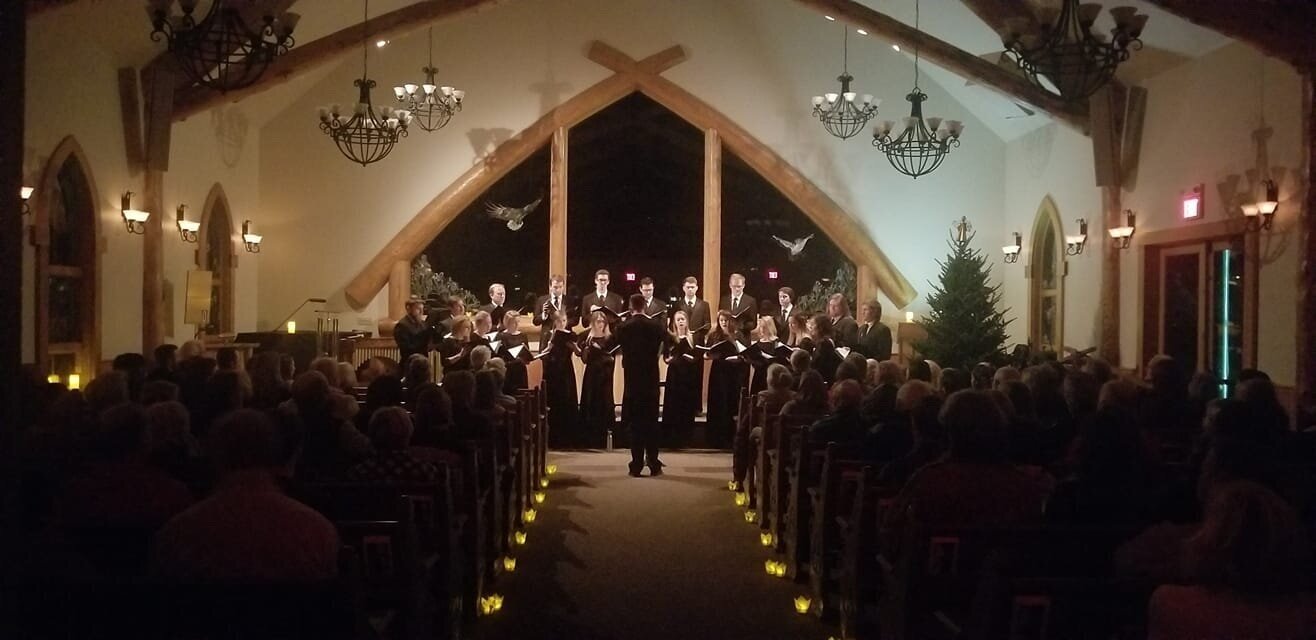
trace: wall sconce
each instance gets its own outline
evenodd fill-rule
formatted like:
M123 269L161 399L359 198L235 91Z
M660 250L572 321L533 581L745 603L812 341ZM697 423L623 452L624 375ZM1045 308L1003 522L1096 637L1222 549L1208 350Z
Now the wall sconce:
M1070 256L1081 255L1085 247L1088 232L1087 221L1083 218L1079 218L1077 221L1079 228L1078 234L1072 235L1066 235L1066 254Z
M1183 195L1181 201L1181 215L1184 220L1193 220L1202 218L1204 208L1204 189L1203 185L1197 185Z
M246 250L252 253L259 253L263 237L251 232L251 228L252 224L250 220L246 220L243 224L242 229L242 236Z
M29 201L35 189L33 187L24 186L20 187L21 210L21 214L24 215L31 213Z
M1263 181L1265 190L1265 198L1255 203L1242 205L1242 210L1245 217L1247 231L1271 230L1273 223L1273 218L1278 208L1278 186L1273 180L1267 179Z
M1022 235L1018 232L1013 232L1013 244L1004 246L1002 248L1005 263L1012 264L1017 262L1022 248Z
M188 205L180 204L176 211L176 224L182 240L187 243L196 243L198 240L198 234L200 226L200 222L187 220L184 215Z
M1131 238L1135 230L1135 213L1127 209L1123 213L1125 220L1125 225L1109 229L1108 233L1113 240L1113 244L1119 249L1126 249L1130 246Z
M127 229L130 234L145 234L145 223L150 218L150 213L142 210L133 209L131 205L131 199L134 193L130 191L124 193L121 200L121 212Z

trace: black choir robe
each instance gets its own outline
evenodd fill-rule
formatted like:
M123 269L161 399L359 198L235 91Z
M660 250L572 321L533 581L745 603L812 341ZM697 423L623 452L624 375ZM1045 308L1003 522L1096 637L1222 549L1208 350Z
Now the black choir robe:
M541 335L539 348L541 352L547 347L552 325L551 318L546 317L545 311L546 307L554 311L559 310L565 310L568 316L568 327L575 326L579 320L578 309L575 305L568 304L564 296L559 296L558 305L553 307L550 295L544 295L537 298L533 312L533 317L532 321L535 326L541 326Z
M750 395L756 394L767 388L767 369L773 364L778 362L775 348L779 343L774 340L765 341L759 340L750 344L747 348L744 356L751 368L750 385Z
M739 397L746 383L747 371L742 356L723 356L709 353L707 357L711 361L709 374L707 420L708 437L712 446L725 447L730 445L734 431L734 419L738 411ZM718 332L708 334L705 340L708 347L724 340L736 340L735 336L726 336Z
M662 418L666 431L674 440L685 441L694 425L695 418L701 407L703 359L694 346L701 343L692 333L683 338L673 339L665 347L663 356L667 366Z
M779 341L786 342L789 337L789 319L790 315L798 312L798 307L793 305L789 308L780 307L773 318Z
M528 388L528 377L527 366L533 359L533 355L530 351L525 335L519 331L515 334L500 330L495 341L499 343L497 351L494 355L503 359L506 363L507 371L504 387L504 394L515 395L517 391ZM524 347L517 356L513 356L510 350L518 346Z
M550 442L555 446L583 444L578 424L578 406L574 362L574 357L580 353L575 339L559 339L540 352L543 370L543 382L547 396L549 432ZM552 334L551 330L546 334Z
M621 350L624 384L622 411L622 418L631 431L632 471L646 463L652 468L659 468L661 464L658 460L659 378L658 358L664 346L672 338L660 324L642 316L631 316L619 323L614 337Z
M832 319L833 329L833 338L837 346L851 348L856 348L858 341L858 327L854 318L848 315L837 319Z
M614 355L609 353L616 345L612 337L590 337L586 334L580 337L580 356L585 366L582 378L580 405L582 425L590 446L602 447L606 439L607 431L613 428L615 421L615 401L613 386L615 359Z
M892 354L892 336L889 327L880 322L865 324L859 327L856 349L867 358L883 361L890 359Z
M503 317L506 311L516 309L510 309L504 305L496 305L491 302L490 304L482 305L477 310L488 312L491 317L494 328L501 328L503 325Z
M696 344L703 344L703 339L711 329L711 322L710 307L706 301L696 298L693 304L688 304L684 296L674 304L671 310L673 312L680 310L686 313L688 327L695 337Z
M663 301L655 297L648 300L642 312L646 316L652 316L654 321L658 322L660 326L666 326L668 311L668 305Z
M441 356L443 374L454 371L467 370L471 369L470 351L476 344L469 341L460 341L452 337L447 337L439 344L438 349Z
M625 308L625 303L619 294L608 291L601 300L596 291L591 291L582 298L578 311L580 326L588 328L594 306L604 307L616 313L621 313ZM614 320L609 324L615 324Z
M817 343L813 356L812 368L818 372L825 382L829 384L833 381L837 368L844 359L837 350L837 343L832 338L824 338Z

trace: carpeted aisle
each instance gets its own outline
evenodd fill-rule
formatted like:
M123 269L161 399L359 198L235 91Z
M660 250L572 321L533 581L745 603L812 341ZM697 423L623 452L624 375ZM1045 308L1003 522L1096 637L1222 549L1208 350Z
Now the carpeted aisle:
M731 457L723 453L664 453L665 476L632 478L626 474L626 452L568 452L551 454L550 463L559 466L537 520L528 530L528 544L519 550L517 571L502 577L497 588L505 597L503 610L480 621L480 636L487 639L666 640L685 638L730 638L823 640L836 633L812 618L794 613L792 598L808 588L765 575L762 565L768 554L759 546L757 526L747 524L726 487Z

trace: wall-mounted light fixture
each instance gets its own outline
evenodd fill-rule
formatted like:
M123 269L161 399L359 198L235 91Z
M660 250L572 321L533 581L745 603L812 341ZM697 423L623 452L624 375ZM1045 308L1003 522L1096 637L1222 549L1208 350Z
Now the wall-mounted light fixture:
M29 201L34 191L34 187L25 186L20 187L21 210L21 214L24 215L31 213Z
M139 210L132 208L131 203L133 192L129 191L123 194L121 201L121 212L127 229L130 234L145 234L145 224L151 214L146 211Z
M1013 244L1003 246L1002 250L1004 254L1004 262L1012 264L1017 262L1022 248L1022 235L1018 232L1013 232Z
M1125 220L1125 224L1120 226L1109 229L1108 233L1113 240L1113 244L1119 249L1126 249L1130 246L1131 238L1134 233L1136 225L1135 220L1136 217L1133 211L1126 209L1123 213Z
M1080 255L1084 250L1087 238L1088 230L1087 221L1083 218L1078 218L1079 233L1065 236L1066 244L1066 254L1072 256Z
M1199 219L1203 216L1204 208L1204 186L1199 184L1184 193L1181 199L1181 215L1183 220L1194 220Z
M201 224L197 221L186 220L185 213L188 205L180 204L176 211L176 224L182 240L187 243L196 243L198 240L198 234Z
M1246 227L1247 231L1270 230L1273 225L1273 218L1278 208L1278 186L1273 180L1267 179L1262 182L1265 190L1264 198L1256 202L1243 205L1242 210L1246 220Z
M243 224L242 229L242 236L246 250L252 253L259 253L261 248L262 236L252 233L252 224L250 220L246 220Z

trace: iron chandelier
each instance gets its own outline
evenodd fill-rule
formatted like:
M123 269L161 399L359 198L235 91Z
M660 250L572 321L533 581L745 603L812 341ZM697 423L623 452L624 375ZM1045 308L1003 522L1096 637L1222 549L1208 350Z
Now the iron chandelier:
M436 131L446 125L454 114L461 111L465 92L450 86L438 86L435 81L437 71L433 63L433 40L431 27L429 34L429 62L422 70L426 77L425 83L419 85L411 83L393 87L397 101L409 110L419 127L428 132Z
M1034 85L1045 90L1057 92L1066 102L1083 101L1111 80L1118 65L1129 58L1131 50L1142 49L1140 36L1149 16L1138 13L1135 7L1117 7L1109 10L1115 24L1109 37L1091 32L1102 6L1096 3L1081 3L1077 0L1063 0L1057 17L1054 8L1043 18L1040 32L1024 33L1025 21L1019 18L1008 20L1000 33L1007 52ZM1053 22L1046 17L1056 17Z
M150 36L155 43L164 39L183 73L193 82L221 92L248 87L260 78L275 58L288 52L294 43L292 34L300 19L300 14L285 12L275 18L271 0L249 0L244 4L255 9L244 11L236 0L214 0L207 14L199 20L194 16L199 0L177 0L181 13L171 13L175 0L150 0L148 7L153 26ZM262 17L259 24L250 23L244 14L255 14L258 9Z
M389 154L400 139L407 136L407 128L413 119L409 111L385 106L378 107L378 113L371 102L370 90L376 86L376 82L368 77L368 33L363 37L363 75L353 83L359 90L359 98L350 116L345 116L338 104L319 108L320 129L333 139L339 150L345 157L364 166L381 160ZM368 24L368 0L366 0L366 18L362 24Z
M850 89L850 84L854 79L848 72L848 26L842 25L844 30L843 43L843 73L837 79L841 85L840 93L828 93L812 96L813 115L819 119L829 134L842 139L847 139L862 131L870 119L877 114L880 100L875 100L871 94L864 94L860 102L856 103L857 94Z

